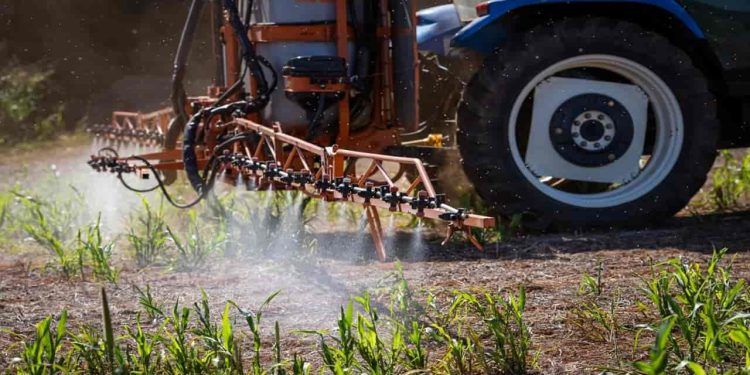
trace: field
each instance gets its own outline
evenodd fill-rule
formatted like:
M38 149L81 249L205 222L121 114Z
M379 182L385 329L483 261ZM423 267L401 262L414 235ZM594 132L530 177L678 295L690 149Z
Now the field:
M459 241L440 246L442 227L400 216L386 217L393 262L377 263L363 224L361 210L343 205L309 205L301 216L302 199L288 193L220 192L220 208L205 206L188 212L167 208L156 195L135 196L120 188L114 176L97 176L84 169L88 149L75 138L39 155L22 151L3 157L2 246L0 262L0 367L9 372L47 373L56 367L101 372L119 370L150 373L154 371L238 373L240 366L249 373L299 373L353 369L368 373L599 373L606 370L618 373L699 373L698 365L721 372L744 369L747 331L744 314L750 302L744 281L750 274L750 221L747 213L718 206L743 207L742 168L716 168L717 187L708 187L689 209L657 229L601 232L540 234L509 227L486 235L487 247L482 253ZM261 325L255 326L255 314L268 297L278 293L263 309ZM730 249L716 268L705 265L721 256L715 251ZM178 328L183 308L189 312L182 337ZM353 316L340 320L340 315L354 298ZM177 336L184 338L183 357L178 356ZM180 363L198 367L177 371ZM351 333L350 342L340 337L343 331ZM67 319L65 333L56 324ZM720 182L731 173L734 183ZM108 301L102 305L102 286Z

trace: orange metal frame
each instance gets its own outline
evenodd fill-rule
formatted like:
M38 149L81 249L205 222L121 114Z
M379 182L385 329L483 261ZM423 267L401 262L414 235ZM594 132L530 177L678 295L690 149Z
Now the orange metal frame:
M423 163L420 159L369 153L344 149L337 146L323 147L285 133L278 124L271 128L247 119L237 119L225 125L239 131L255 133L259 137L256 143L243 142L235 147L235 153L250 159L262 161L290 174L294 171L305 173L316 180L327 179L348 178L359 187L374 186L373 181L384 181L391 191L410 196L417 195L434 199L438 197ZM346 196L336 190L318 191L313 186L286 182L279 178L271 179L264 177L263 172L226 164L222 168L222 173L227 181L245 180L246 185L261 190L273 189L298 190L307 195L329 201L344 201L361 204L365 208L369 227L378 257L382 262L387 259L383 230L377 208L433 219L440 219L441 215L451 211L447 206L419 209L415 209L408 203L390 204L382 200L369 199L353 194ZM478 249L483 248L471 233L470 228L493 228L496 224L495 218L481 215L469 214L463 218L450 224L448 238L457 232L462 232ZM181 162L168 162L180 157L178 150L140 156L155 162L158 170L169 170L182 167ZM414 171L413 177L400 181L393 180L384 163L391 163ZM361 174L343 172L349 164L363 160L369 161L367 169ZM208 161L207 149L203 148L198 152L203 156L198 162L202 168ZM141 172L148 172L147 167L138 167ZM401 192L399 186L408 186Z
M198 149L199 165L205 166L220 134L228 132L251 132L259 135L257 144L241 143L234 147L235 154L279 166L283 170L303 171L318 180L325 178L349 178L359 186L372 186L375 180L383 183L395 192L403 181L395 181L385 168L384 163L396 164L400 170L413 170L412 177L403 184L408 188L401 193L432 199L438 197L423 164L419 159L392 156L381 154L387 147L399 143L398 125L395 116L393 64L391 52L391 36L403 30L391 30L391 13L383 10L377 35L381 49L372 92L376 93L370 125L354 133L350 127L351 117L348 84L335 83L322 87L310 83L309 79L288 77L284 86L290 91L332 91L345 93L338 105L338 134L333 147L323 147L285 133L280 124L262 124L258 115L254 114L245 119L218 121L202 125L207 144ZM317 191L309 186L292 184L276 179L267 180L257 171L225 165L222 172L229 180L244 179L254 181L256 186L264 185L282 189L297 189L309 195L332 201L348 201L361 204L365 207L369 225L379 259L386 260L382 228L377 207L435 219L456 209L446 206L415 209L407 202L394 205L381 200L366 199L355 194L346 196L336 191ZM349 42L353 34L348 22L347 0L336 0L336 23L319 25L253 25L248 32L253 44L280 41L335 42L338 56L349 60ZM162 110L148 115L114 112L112 126L116 128L135 128L166 134L171 110ZM239 44L233 30L226 19L220 31L225 49L225 82L235 82L240 76ZM495 218L477 215L464 215L450 224L449 235L461 230L476 247L481 248L469 229L495 227ZM165 171L183 169L180 149L139 156L154 162L156 169ZM358 161L369 160L366 170L359 174L351 166ZM209 93L214 99L226 88L212 87ZM212 98L191 98L191 102L211 103ZM252 95L256 93L256 85L251 78L248 89ZM382 9L389 9L388 0L378 0ZM145 167L136 168L145 172Z

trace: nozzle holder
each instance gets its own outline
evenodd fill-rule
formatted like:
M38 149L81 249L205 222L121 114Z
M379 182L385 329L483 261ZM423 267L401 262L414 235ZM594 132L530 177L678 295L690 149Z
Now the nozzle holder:
M364 191L360 191L356 194L360 197L364 198L364 202L362 202L366 205L370 205L371 203L371 198L375 198L379 195L377 191L374 187L374 183L370 182L366 182L365 185L365 189Z
M399 205L404 202L404 195L399 192L399 188L395 186L387 186L387 185L380 188L381 192L381 196L383 201L389 204L389 211L394 212L399 211Z
M426 191L422 190L418 192L418 193L416 198L412 200L410 204L413 209L417 210L416 216L421 218L425 216L424 210L427 208L435 208L435 199L430 197Z
M336 178L336 190L341 194L344 199L347 199L354 193L357 186L356 184L353 184L351 178L346 177L342 178Z

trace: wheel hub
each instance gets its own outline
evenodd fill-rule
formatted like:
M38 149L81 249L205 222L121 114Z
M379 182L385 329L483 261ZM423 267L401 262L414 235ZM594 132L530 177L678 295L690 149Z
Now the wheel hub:
M572 97L560 105L556 110L550 121L550 140L557 153L565 160L575 165L586 167L598 167L610 164L620 159L630 147L633 140L633 121L627 109L615 99L607 95L590 93Z
M575 119L571 128L571 135L574 142L586 151L597 152L608 147L611 143L616 131L612 119L604 113L597 111L586 111Z
M553 77L542 82L536 87L529 140L526 155L527 166L536 176L582 181L609 183L625 183L637 176L640 169L639 164L645 141L645 132L647 119L648 99L640 88L635 85L580 79Z

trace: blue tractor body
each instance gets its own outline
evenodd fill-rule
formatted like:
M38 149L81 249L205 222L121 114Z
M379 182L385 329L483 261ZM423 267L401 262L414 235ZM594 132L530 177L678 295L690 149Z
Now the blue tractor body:
M652 6L662 9L680 21L696 38L704 38L703 32L698 24L683 6L672 0L619 0L615 1L609 0L496 0L488 2L488 14L476 19L461 29L453 38L453 47L469 48L489 54L501 42L504 35L503 30L498 28L498 21L510 13L526 7L535 6L548 6L558 4L594 5L615 3Z

